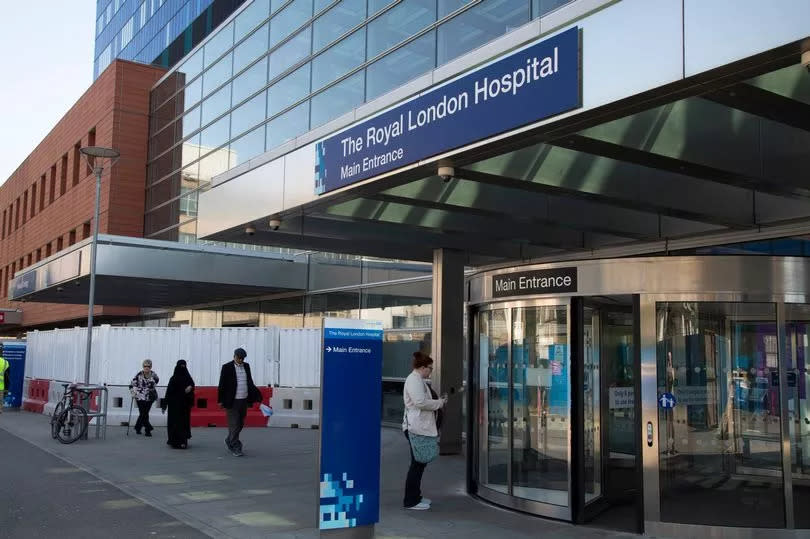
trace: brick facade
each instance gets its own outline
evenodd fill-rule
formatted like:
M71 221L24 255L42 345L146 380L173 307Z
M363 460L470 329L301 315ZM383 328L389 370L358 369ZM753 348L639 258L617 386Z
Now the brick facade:
M122 155L112 170L104 169L100 202L99 233L142 237L143 231L149 116L149 90L166 71L151 66L118 60L113 62L81 97L0 188L0 284L0 307L23 309L23 328L81 325L87 314L87 305L72 305L11 302L7 300L9 281L15 273L89 236L91 231L95 194L94 176L79 153L79 147L91 145L115 147ZM139 308L100 306L95 311L101 320L139 315Z

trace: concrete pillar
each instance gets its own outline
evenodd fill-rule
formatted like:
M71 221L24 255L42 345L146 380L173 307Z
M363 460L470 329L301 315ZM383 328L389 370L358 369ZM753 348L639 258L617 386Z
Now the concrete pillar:
M433 260L433 271L432 356L434 360L433 382L438 394L446 393L451 397L444 410L440 446L440 454L460 454L462 449L462 432L464 428L462 418L462 395L460 391L463 379L464 339L463 331L464 309L464 252L445 249L435 249Z

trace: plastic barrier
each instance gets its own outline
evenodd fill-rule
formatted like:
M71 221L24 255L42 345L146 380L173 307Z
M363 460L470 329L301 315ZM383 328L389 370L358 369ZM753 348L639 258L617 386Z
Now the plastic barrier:
M191 427L227 427L227 421L225 410L219 407L217 403L217 387L195 387L194 405L191 411ZM245 427L267 427L267 419L261 413L258 402L249 408L245 421ZM273 394L273 387L258 387L262 394L262 402L269 402Z
M50 380L32 379L29 381L26 394L23 400L23 409L29 411L37 413L43 413L45 405L48 401L49 386Z
M271 427L281 427L319 429L320 388L275 388L272 402L273 414L268 420L267 425Z

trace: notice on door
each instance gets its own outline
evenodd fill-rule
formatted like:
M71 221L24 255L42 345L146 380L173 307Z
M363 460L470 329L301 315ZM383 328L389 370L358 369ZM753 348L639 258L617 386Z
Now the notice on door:
M569 293L577 291L577 267L567 267L512 273L500 274L492 276L492 297L506 297L520 295L528 295L558 293Z

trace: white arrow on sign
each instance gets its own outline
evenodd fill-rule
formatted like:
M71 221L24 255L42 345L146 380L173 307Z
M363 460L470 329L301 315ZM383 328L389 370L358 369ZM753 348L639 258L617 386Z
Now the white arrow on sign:
M326 347L326 351L329 352L333 351L332 350L332 348L330 347Z

